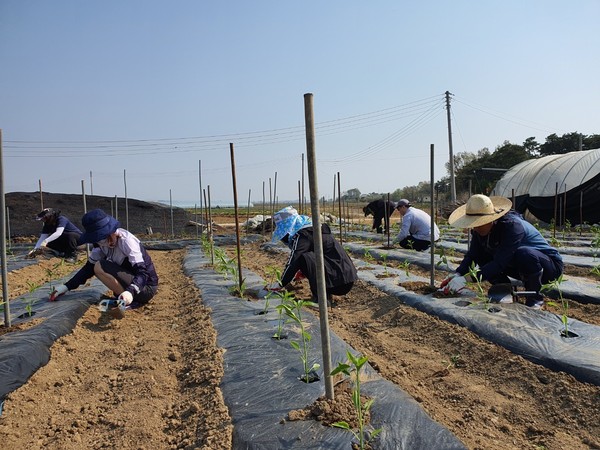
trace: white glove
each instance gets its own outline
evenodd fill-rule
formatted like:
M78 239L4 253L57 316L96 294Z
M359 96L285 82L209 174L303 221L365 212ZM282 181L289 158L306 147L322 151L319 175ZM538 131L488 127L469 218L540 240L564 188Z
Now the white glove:
M438 291L447 294L449 293L448 285L451 280L456 277L460 277L460 274L456 272L457 273L452 274L443 280Z
M454 293L458 293L465 288L466 288L467 282L465 277L463 276L454 276L449 282L447 286L449 292Z
M46 247L47 245L47 241L45 240L40 243L40 247Z
M64 294L69 290L66 285L62 284L61 285L55 286L53 288L51 292L49 297L49 301L54 301L60 296Z
M130 305L133 301L133 294L130 292L126 290L121 293L118 298L119 300L123 300L126 306Z

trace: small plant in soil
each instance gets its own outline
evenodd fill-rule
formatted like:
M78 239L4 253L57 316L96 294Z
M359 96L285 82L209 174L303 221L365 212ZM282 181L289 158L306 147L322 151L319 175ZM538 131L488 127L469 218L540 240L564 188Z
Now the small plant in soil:
M410 275L409 270L410 266L410 262L407 260L405 260L405 261L399 264L401 269L405 271L406 276L409 277Z
M443 247L439 247L438 250L438 254L439 258L440 258L438 262L436 262L436 267L438 267L443 264L446 265L448 265L448 259L445 253L445 251Z
M368 261L372 261L374 258L370 252L369 249L365 248L364 251L364 258Z
M548 302L548 305L558 307L562 310L561 321L564 327L561 332L561 336L565 337L569 337L573 336L569 333L568 322L569 300L563 297L562 292L560 286L565 280L561 274L557 279L553 280L546 284L542 285L540 292L547 292L553 290L558 291L559 295L559 299L560 305L555 302Z
M442 362L446 364L446 370L448 370L452 368L456 368L458 366L460 358L460 354L456 354L451 356L450 356L449 360L443 360Z
M300 357L302 361L304 374L300 378L300 380L309 383L314 381L318 381L319 378L315 371L321 366L317 363L309 364L309 346L312 336L306 330L305 325L302 319L302 309L307 302L303 300L297 300L292 296L289 300L278 305L291 322L296 323L300 330L300 341L290 341L291 346L300 353Z
M475 293L476 291L477 298L482 305L487 309L489 305L489 298L486 293L483 287L482 275L478 271L474 262L472 262L469 268L469 272L467 273L474 281L471 283L474 284L476 288Z
M33 294L40 286L39 284L31 283L32 282L27 282L28 290L28 294L29 294L26 300L25 308L28 316L31 317L33 314L33 305L35 304L36 300L31 294Z
M276 267L272 266L268 266L265 270L268 277L268 284L272 284L277 283L281 286L281 270ZM262 314L268 314L269 300L273 297L281 297L281 294L277 292L269 292L265 298L266 302Z
M283 329L285 322L284 317L284 313L285 309L283 305L286 304L290 304L294 299L294 295L287 291L283 290L278 293L277 294L280 299L280 304L276 306L278 313L278 317L276 333L271 337L278 340L287 338L287 333L284 333Z
M592 252L592 253L594 260L597 258L600 247L600 231L597 231L599 230L593 228L594 232L594 234L591 242Z
M350 351L347 351L348 362L339 363L337 367L331 372L331 376L342 373L349 377L354 373L354 386L352 392L352 398L357 416L358 430L352 429L347 421L340 421L333 424L332 426L344 429L350 431L358 441L358 446L361 450L365 449L368 442L375 438L382 430L382 428L374 429L370 431L366 430L367 415L374 401L372 398L364 402L361 398L361 392L360 369L367 363L368 359L366 356L358 357L354 356Z
M383 263L384 270L384 274L387 276L389 274L388 269L387 263L388 255L387 253L382 253L381 255L381 259Z

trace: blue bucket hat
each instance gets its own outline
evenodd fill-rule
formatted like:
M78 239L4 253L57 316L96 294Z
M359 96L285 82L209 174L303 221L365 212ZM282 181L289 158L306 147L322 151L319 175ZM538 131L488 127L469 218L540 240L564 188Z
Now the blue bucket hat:
M82 218L82 224L85 230L85 231L81 236L79 240L79 244L90 243L96 243L106 238L118 229L121 224L116 219L108 215L102 209L95 209L85 214Z
M310 217L303 215L299 215L296 209L291 206L288 206L275 213L273 218L276 227L273 233L272 241L281 240L287 235L291 238L301 229L307 227L312 226L312 221Z

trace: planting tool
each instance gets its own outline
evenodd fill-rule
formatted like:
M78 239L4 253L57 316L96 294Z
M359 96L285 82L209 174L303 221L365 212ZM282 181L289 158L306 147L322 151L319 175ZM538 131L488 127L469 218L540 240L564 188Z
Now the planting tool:
M539 295L539 293L535 291L519 291L510 283L501 283L499 284L492 285L488 291L488 297L492 302L497 303L513 303L517 297L522 296L530 296Z
M126 308L125 301L118 299L105 299L100 301L98 308L101 312L107 312L115 318L120 319L124 317Z

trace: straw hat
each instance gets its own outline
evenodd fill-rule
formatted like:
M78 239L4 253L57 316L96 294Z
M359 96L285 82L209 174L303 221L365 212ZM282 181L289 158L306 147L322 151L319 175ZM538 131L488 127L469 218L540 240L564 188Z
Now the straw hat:
M512 206L511 200L507 198L498 196L490 197L481 194L477 194L470 197L466 204L459 207L451 214L448 220L449 225L459 228L473 228L487 224L496 220L509 212Z

